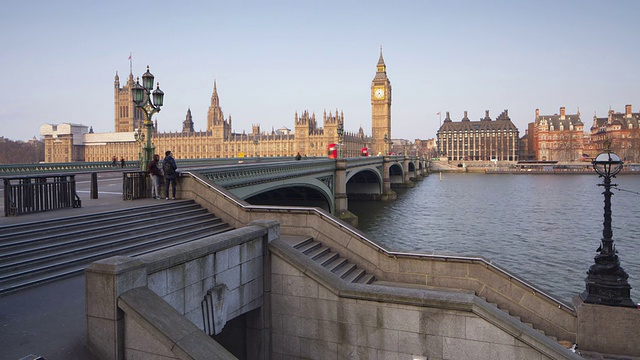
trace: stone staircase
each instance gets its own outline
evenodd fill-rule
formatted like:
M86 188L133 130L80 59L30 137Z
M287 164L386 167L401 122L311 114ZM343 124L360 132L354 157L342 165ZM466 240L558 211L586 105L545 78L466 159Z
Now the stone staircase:
M281 240L290 245L322 266L343 280L350 283L371 284L376 280L375 276L366 273L366 271L357 267L357 265L333 251L328 247L310 237L298 236L281 235Z
M5 226L0 227L0 295L31 286L81 273L91 263L97 260L117 255L135 256L231 230L230 226L193 201L179 200L159 204L93 214Z
M282 240L333 273L344 281L351 283L370 284L385 286L428 289L433 290L442 290L475 294L475 292L468 290L458 290L447 288L437 288L430 286L414 284L407 284L395 282L389 282L376 279L375 276L366 273L363 269L359 269L357 265L333 251L328 247L310 237L302 236L281 235ZM479 297L489 304L504 312L518 321L528 326L542 334L568 348L572 345L565 341L559 341L556 337L548 335L542 330L537 328L532 324L524 321L518 316L511 314L509 310L489 301L484 297Z

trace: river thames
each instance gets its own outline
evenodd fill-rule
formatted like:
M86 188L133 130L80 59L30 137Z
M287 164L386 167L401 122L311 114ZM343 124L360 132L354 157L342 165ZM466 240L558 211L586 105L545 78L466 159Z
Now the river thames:
M349 201L349 210L359 217L359 229L368 234L369 238L389 250L430 254L481 256L541 289L557 299L570 304L573 298L585 289L586 272L593 262L602 237L604 213L603 188L596 185L603 181L596 175L501 175L443 173L442 178L436 173L416 182L415 188L395 190L399 198L393 202ZM640 175L622 175L612 180L621 190L612 189L612 218L613 238L622 266L629 275L632 300L640 302Z

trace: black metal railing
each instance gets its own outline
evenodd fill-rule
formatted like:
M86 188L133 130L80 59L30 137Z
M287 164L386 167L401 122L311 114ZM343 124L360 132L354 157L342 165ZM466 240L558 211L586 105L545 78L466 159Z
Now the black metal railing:
M133 200L137 199L146 198L147 190L147 178L148 174L144 171L139 171L135 172L123 172L123 200Z
M4 178L4 204L5 216L15 216L25 214L72 207L81 207L81 201L76 192L75 174L67 174L63 175L48 175Z

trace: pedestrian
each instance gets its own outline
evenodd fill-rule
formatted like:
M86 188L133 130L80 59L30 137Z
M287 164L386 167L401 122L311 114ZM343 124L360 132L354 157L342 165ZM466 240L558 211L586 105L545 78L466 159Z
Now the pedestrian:
M121 167L124 168L125 166L125 160L123 156L121 159Z
M302 156L301 156L300 152L298 152L295 158L297 160L301 160Z
M165 151L165 157L163 161L163 168L166 186L166 200L169 200L169 189L171 184L172 190L172 199L175 200L176 190L176 180L178 175L177 170L177 166L175 161L170 150Z
M117 157L115 156L113 156L112 161L112 167L115 168L116 168L117 164Z
M160 179L162 175L162 172L158 166L159 158L159 154L154 154L153 159L149 163L147 169L148 173L149 173L152 180L152 186L151 193L153 199L161 199L160 192Z

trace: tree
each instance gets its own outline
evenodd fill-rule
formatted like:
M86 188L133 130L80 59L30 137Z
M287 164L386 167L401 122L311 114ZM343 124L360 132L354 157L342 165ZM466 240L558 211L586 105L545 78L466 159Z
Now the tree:
M21 141L13 141L0 136L0 164L27 164L36 163L44 161L44 141L34 140L36 139L25 142Z

